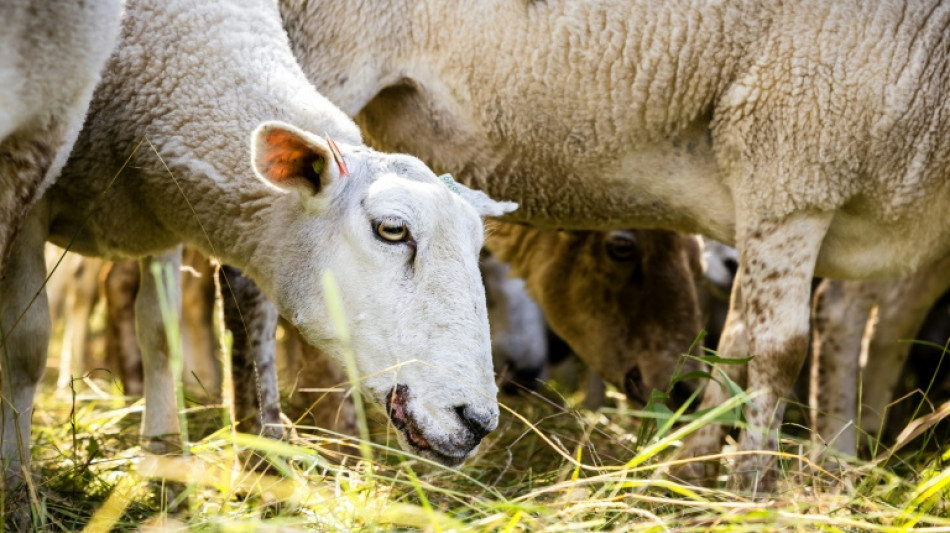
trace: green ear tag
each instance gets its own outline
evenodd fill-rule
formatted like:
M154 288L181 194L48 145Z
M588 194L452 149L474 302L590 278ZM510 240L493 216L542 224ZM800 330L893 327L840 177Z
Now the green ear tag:
M324 158L318 158L313 161L312 166L313 170L318 176L321 175L325 165Z
M443 184L453 192L460 195L461 193L460 189L458 185L451 174L447 173L438 177L443 183Z

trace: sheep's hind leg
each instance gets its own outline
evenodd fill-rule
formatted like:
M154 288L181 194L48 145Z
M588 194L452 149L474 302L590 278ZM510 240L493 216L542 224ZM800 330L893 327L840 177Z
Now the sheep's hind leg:
M170 359L173 347L180 355L180 337L177 346L171 346L167 327L174 325L165 323L162 314L162 300L167 306L166 311L171 311L175 316L171 318L177 322L181 299L180 271L181 261L181 246L162 255L147 257L140 261L140 286L135 303L135 326L141 349L144 379L145 407L142 426L142 437L151 452L163 454L181 450L181 433L179 425L175 381ZM159 265L161 281L152 273L152 264Z
M825 462L823 455L816 455L824 450L822 446L830 444L836 450L851 455L856 453L857 433L854 424L856 417L859 362L862 341L871 311L878 297L877 287L869 282L842 281L825 279L816 290L814 297L812 347L812 363L810 371L809 402L815 447L813 460ZM835 466L826 462L828 468Z
M950 255L934 264L923 267L911 276L895 281L879 281L875 283L889 283L888 290L883 290L876 323L871 333L870 341L867 346L866 366L863 373L862 399L863 407L860 418L860 425L865 433L883 438L879 433L885 427L884 419L911 348L911 343L905 341L918 335L930 311L950 285ZM900 428L909 420L897 420L896 428ZM925 387L927 380L920 384Z

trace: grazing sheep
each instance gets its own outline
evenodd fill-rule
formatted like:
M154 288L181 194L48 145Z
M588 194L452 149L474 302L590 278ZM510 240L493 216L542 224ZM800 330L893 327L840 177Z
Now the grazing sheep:
M413 152L435 168L457 169L460 180L521 204L521 209L507 220L574 229L653 227L702 234L735 246L742 256L720 356L756 356L744 369L727 368L753 395L744 409L748 426L739 439L739 451L776 450L784 397L800 371L808 344L812 276L864 278L907 274L950 253L949 219L933 215L950 209L950 71L947 59L950 4L936 0L889 2L653 2L610 0L598 2L487 0L464 4L413 0L407 3L280 0L281 10L293 47L307 76L324 94L357 120L377 146ZM738 459L732 480L763 491L775 488L774 454L749 452ZM681 451L685 457L718 452L725 428L710 426L692 435ZM673 474L703 482L715 481L719 463L691 462ZM721 404L729 392L715 385L707 387L702 407Z
M14 334L7 335L7 357L14 362L3 378L14 392L13 406L4 408L3 455L14 472L29 461L17 451L28 450L33 393L44 365L49 326L44 295L31 307L30 299L43 283L42 242L47 239L83 254L112 258L142 257L143 279L136 304L137 330L143 349L147 409L143 421L143 437L173 445L179 434L165 332L159 320L162 299L177 307L180 256L166 251L183 241L244 269L309 341L341 360L348 334L365 390L387 408L404 447L447 465L459 465L498 422L484 293L476 265L483 235L480 215L500 215L515 208L460 185L449 188L415 157L379 153L366 147L355 124L313 89L303 76L290 51L275 4L267 0L201 2L142 0L129 2L118 47L94 96L86 124L61 178L27 218L1 285L5 318L25 314ZM323 281L326 271L335 272L348 332L338 331L332 320ZM174 266L160 283L149 269L156 261Z
M544 311L551 328L589 365L605 379L626 392L630 398L642 404L646 403L652 390L667 391L675 372L685 373L694 369L695 361L680 359L688 351L702 328L697 288L702 276L699 240L670 231L648 230L622 231L562 231L499 223L493 225L485 244L495 257L510 264L514 274L524 279L528 291ZM678 382L672 388L673 399L682 402L692 393L686 382Z
M118 35L123 0L91 0L87 2L10 0L0 4L0 268L1 270L23 219L29 210L57 176L77 136L103 66L114 46Z

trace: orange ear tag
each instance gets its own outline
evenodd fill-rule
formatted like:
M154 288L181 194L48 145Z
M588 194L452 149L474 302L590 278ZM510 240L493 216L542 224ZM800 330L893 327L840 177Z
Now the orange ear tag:
M325 134L326 139L341 176L345 176L349 174L349 171L342 154L338 146L329 136Z

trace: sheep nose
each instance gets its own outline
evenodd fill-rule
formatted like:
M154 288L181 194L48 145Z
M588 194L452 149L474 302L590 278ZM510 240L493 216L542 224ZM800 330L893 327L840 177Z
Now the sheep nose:
M495 420L491 413L474 409L470 406L466 405L456 406L455 410L459 417L472 434L475 443L481 442L482 438L492 431L495 426Z

